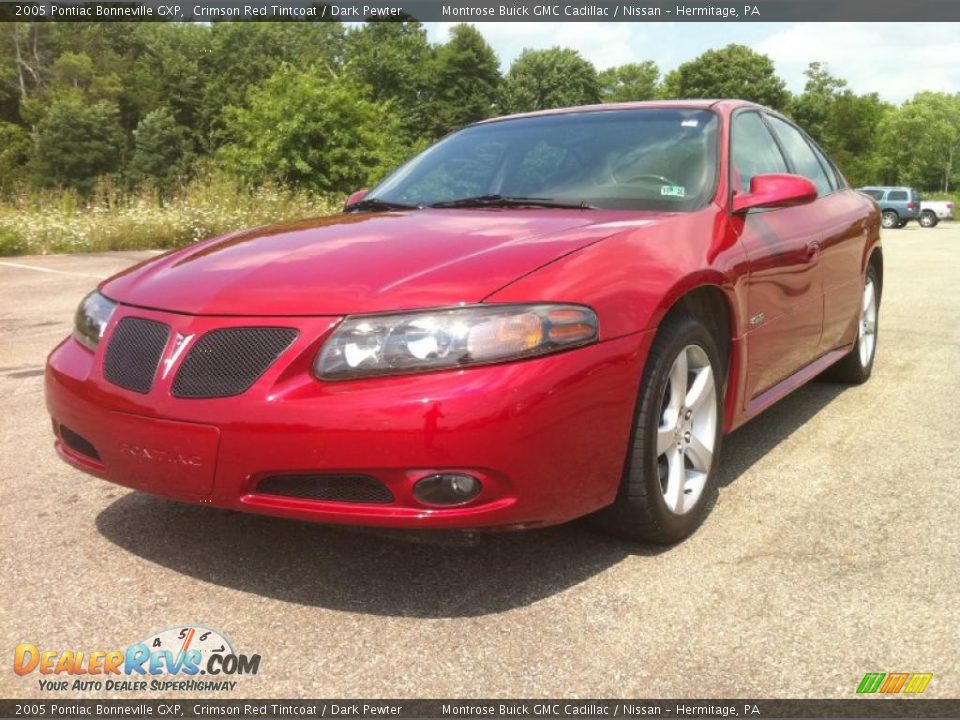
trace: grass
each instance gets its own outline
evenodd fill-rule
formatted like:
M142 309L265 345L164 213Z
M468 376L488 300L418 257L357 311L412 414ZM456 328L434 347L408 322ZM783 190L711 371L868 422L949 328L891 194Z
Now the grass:
M252 191L243 190L224 176L213 175L192 181L162 204L149 188L133 194L121 192L107 184L100 185L91 198L83 199L69 191L27 191L16 193L0 203L0 255L69 253L117 250L175 248L238 229L332 213L339 208L343 198L322 197L274 186L265 186Z

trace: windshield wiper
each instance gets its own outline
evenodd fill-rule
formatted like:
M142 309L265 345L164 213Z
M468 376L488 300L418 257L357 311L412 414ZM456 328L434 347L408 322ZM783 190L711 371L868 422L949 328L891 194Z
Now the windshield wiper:
M345 208L344 212L350 212L356 210L398 210L419 209L420 206L382 200L377 198L366 198L354 203Z
M483 195L439 202L430 204L430 208L460 208L483 207L538 207L584 209L593 209L593 207L584 201L579 203L559 201L550 198L515 196L506 196L498 194Z

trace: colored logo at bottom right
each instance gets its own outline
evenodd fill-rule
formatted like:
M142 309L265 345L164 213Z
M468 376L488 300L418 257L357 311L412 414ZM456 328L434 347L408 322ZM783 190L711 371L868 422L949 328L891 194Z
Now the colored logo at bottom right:
M898 694L920 694L924 692L933 677L933 673L866 673L856 689L856 694L871 694L875 693Z

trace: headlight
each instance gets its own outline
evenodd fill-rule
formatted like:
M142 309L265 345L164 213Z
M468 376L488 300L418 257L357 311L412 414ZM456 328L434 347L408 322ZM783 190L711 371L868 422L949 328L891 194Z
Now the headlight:
M419 372L498 362L536 356L587 344L597 339L597 319L594 311L582 306L541 304L537 305L510 305L472 306L453 309L375 316L348 316L328 339L314 364L315 375L326 380Z
M85 297L81 302L76 312L75 319L75 327L73 335L79 342L91 350L95 350L117 305L99 293L95 291Z

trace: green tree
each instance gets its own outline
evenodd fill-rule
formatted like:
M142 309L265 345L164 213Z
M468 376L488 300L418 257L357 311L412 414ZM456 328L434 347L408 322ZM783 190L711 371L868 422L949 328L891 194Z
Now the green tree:
M345 71L354 82L369 89L370 97L377 102L390 102L402 125L407 139L431 136L432 123L430 116L430 89L434 86L429 73L433 66L434 49L428 41L426 31L418 21L399 21L369 22L347 34Z
M93 80L95 73L92 59L84 53L65 52L58 57L51 69L54 83L64 87L71 87L77 89L85 89L89 87Z
M602 71L599 75L601 98L603 102L611 103L650 100L657 96L660 73L655 61L645 61L644 62L627 64Z
M231 108L227 114L227 130L233 140L221 149L220 156L227 170L246 183L253 185L265 180L297 185L320 192L346 192L368 184L405 157L406 148L397 145L398 122L390 104L369 100L362 96L354 82L337 76L320 77L315 70L301 71L283 65L268 81L249 91L247 106Z
M11 187L20 177L28 160L32 145L28 134L25 129L14 123L0 121L0 193L9 191Z
M885 116L892 111L892 106L882 101L876 93L860 95L847 90L839 94L830 106L822 131L822 138L817 138L825 150L842 171L851 185L855 187L877 183L882 180L883 169L882 165L883 155L879 140L878 130Z
M49 79L47 86L41 94L46 104L58 100L62 91L68 89L81 91L90 103L105 101L117 104L119 122L125 133L131 132L140 118L137 109L140 90L134 78L134 60L140 49L136 41L136 23L130 22L114 23L83 22L79 23L53 23L51 31L45 65Z
M103 101L90 104L75 96L69 96L54 102L37 126L37 142L33 159L33 172L38 183L44 185L73 187L84 193L91 191L98 176L118 171L120 164L123 138L118 119L118 110L115 104Z
M926 189L949 190L957 174L958 155L960 150L960 96L933 92L921 92L898 109L885 117L879 132L885 176L889 181L913 185Z
M804 74L808 77L803 93L792 98L789 104L789 114L817 141L840 168L851 184L858 186L878 182L883 174L881 157L878 153L877 128L890 107L881 101L876 94L858 95L848 89L846 81L832 74L823 62L811 62Z
M844 92L847 85L846 81L831 74L825 63L812 62L804 72L807 79L803 93L793 98L789 109L793 118L817 141L823 143L832 109L840 94Z
M600 86L595 68L575 50L557 47L544 50L525 49L511 66L503 86L503 105L509 112L520 112L597 103L600 101Z
M664 97L672 99L715 98L735 98L753 101L779 110L786 106L789 96L783 80L777 76L771 59L743 45L731 44L721 49L709 50L693 60L684 63L666 76L662 90Z
M319 23L292 23L252 22L223 23L217 22L210 26L209 51L201 57L199 65L201 76L205 79L199 132L207 149L212 151L229 138L223 132L227 107L242 105L250 89L271 77L284 62L299 67L316 66L331 71L337 68L342 61L345 31L340 23L327 22Z
M178 125L185 129L194 144L200 146L208 136L203 121L206 84L210 79L206 74L204 65L210 52L213 32L210 28L197 24L139 23L136 28L137 54L133 66L133 81L138 90L135 109L140 122L149 112L162 107L168 108Z
M184 162L187 150L187 144L184 129L178 126L172 113L168 108L162 107L147 114L140 122L134 133L134 151L128 167L128 172L131 180L138 184L149 180L155 184L161 200L171 189L176 179L184 173Z
M438 49L431 78L430 98L432 105L430 116L434 136L438 137L452 130L476 121L484 119L494 114L502 80L496 55L480 33L472 25L461 24L452 27L450 41Z

